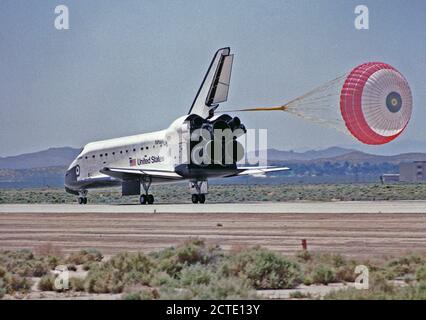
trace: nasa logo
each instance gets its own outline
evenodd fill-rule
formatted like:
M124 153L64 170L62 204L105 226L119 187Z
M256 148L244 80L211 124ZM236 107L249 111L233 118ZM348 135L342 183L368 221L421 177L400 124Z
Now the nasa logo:
M75 168L75 173L78 178L80 174L80 167L77 165Z

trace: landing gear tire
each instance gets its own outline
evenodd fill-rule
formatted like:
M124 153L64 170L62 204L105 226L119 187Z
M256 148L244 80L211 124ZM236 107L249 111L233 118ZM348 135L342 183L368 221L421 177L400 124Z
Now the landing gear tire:
M82 205L87 204L87 198L83 197L79 197L78 200L78 204Z
M86 205L87 203L87 198L83 198L83 204Z
M145 177L141 179L141 183L145 193L140 196L140 203L143 204L153 204L154 202L154 197L152 194L148 194L149 190L150 187L152 182L152 178L150 177Z
M199 203L204 204L206 200L205 195L203 194L193 194L191 198L192 202L192 203L196 204Z
M201 204L204 204L206 200L206 198L204 194L200 194L199 196L198 194L198 199Z
M148 204L153 204L154 202L154 196L151 194L150 193L147 197Z
M140 196L140 204L144 205L147 204L153 204L154 202L154 196L151 194L149 194L147 195L144 194Z
M192 198L192 202L193 204L197 204L199 202L199 198L197 194L193 194L191 198Z

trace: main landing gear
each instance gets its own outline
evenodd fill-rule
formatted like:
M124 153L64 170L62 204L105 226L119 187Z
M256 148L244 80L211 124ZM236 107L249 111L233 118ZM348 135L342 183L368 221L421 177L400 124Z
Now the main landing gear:
M154 202L154 196L151 194L142 194L140 197L140 204L144 205L147 204L153 204Z
M192 194L192 203L196 204L199 203L204 204L206 199L204 194Z
M88 194L87 190L81 190L83 191L79 191L78 204L81 205L86 205L87 203L87 192Z
M192 203L196 204L199 203L204 204L206 200L206 196L205 195L207 192L208 186L207 181L194 181L190 182L190 190L192 194L191 198L192 202Z
M143 188L145 193L140 196L140 204L144 205L147 204L153 204L154 202L154 197L153 195L148 193L152 182L152 178L150 177L144 177L141 182Z

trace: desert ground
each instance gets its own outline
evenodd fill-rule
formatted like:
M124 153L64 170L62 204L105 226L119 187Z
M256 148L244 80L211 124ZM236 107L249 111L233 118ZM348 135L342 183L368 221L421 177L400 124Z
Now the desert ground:
M238 205L229 208L219 204L200 206L185 205L167 206L103 206L89 205L82 207L75 205L0 205L0 249L34 249L48 242L66 252L78 251L83 248L96 248L108 256L123 251L136 251L149 252L176 245L190 238L201 238L212 244L216 244L227 250L237 247L248 247L258 245L288 255L293 254L302 249L301 240L306 238L309 251L337 253L356 258L370 258L374 257L405 254L409 252L426 253L426 202L421 201L395 202L296 203L271 205L267 203Z

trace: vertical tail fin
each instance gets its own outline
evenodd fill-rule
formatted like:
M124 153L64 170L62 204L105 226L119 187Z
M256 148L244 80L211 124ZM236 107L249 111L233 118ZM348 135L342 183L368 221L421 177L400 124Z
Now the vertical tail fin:
M233 60L233 55L230 54L230 48L226 47L218 50L215 55L212 61L201 85L199 89L189 112L189 114L196 114L204 118L207 118L212 115L218 104L227 101L229 89L232 68Z

